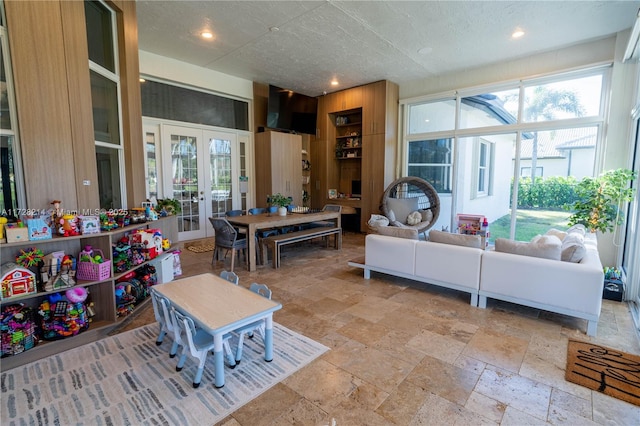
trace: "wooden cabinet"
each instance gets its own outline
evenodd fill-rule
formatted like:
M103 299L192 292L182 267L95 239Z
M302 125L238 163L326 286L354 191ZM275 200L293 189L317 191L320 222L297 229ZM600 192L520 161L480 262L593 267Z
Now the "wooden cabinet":
M373 83L319 97L318 116L318 134L314 149L314 166L312 170L312 207L319 208L328 203L336 203L360 211L360 231L367 232L367 222L372 214L379 213L380 200L386 187L392 182L396 174L397 129L398 111L398 85L386 80ZM360 197L342 198L335 200L328 199L328 189L336 189L339 193L355 195L353 181L360 181ZM347 117L347 123L340 122L339 117ZM358 135L349 135L345 132L359 132Z
M149 261L137 265L128 271L112 274L108 279L96 281L87 281L77 280L76 286L82 286L88 290L90 299L93 303L93 309L95 313L88 329L74 336L55 341L42 341L34 347L22 353L10 356L2 359L2 370L10 369L81 345L105 337L107 333L128 317L118 317L115 294L115 282L128 273L149 263ZM3 263L11 261L23 250L29 247L37 247L45 254L57 251L63 251L77 258L79 252L87 245L91 245L95 249L101 250L105 258L112 259L112 243L116 242L126 234L141 229L159 229L164 236L174 242L178 241L178 233L176 216L170 216L151 222L133 225L103 233L65 237L56 237L46 240L16 242L0 244L0 257ZM45 291L5 299L0 302L2 306L21 303L37 311L40 304L49 294L67 291L63 290ZM148 299L142 302L148 304Z
M266 206L267 198L270 194L280 193L293 199L293 205L302 206L302 139L300 135L271 131L256 134L255 150L256 172L256 203L258 207Z
M367 135L372 134L385 133L386 125L386 114L387 110L386 105L388 81L380 81L363 87L363 134Z

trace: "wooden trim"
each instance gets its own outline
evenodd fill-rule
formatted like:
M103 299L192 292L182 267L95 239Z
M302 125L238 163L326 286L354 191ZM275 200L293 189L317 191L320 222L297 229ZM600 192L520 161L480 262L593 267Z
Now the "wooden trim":
M132 1L119 1L114 3L117 10L119 55L122 108L122 117L124 152L125 182L128 207L138 206L146 200L146 195L144 149L139 71L138 34L136 12L136 3Z
M78 207L75 180L72 122L65 56L65 43L62 27L61 2L31 2L9 1L4 3L7 20L15 86L16 102L26 188L27 205L22 207L33 209L48 208L53 197L62 200L65 209L73 209Z
M71 129L76 191L79 209L95 209L100 207L93 124L91 90L90 76L88 64L88 52L85 22L84 6L83 2L70 2L64 1L60 3L62 20L62 27L65 49L65 59L67 66L67 77L69 93L69 106L72 119L70 123ZM90 185L83 185L84 180L90 181Z

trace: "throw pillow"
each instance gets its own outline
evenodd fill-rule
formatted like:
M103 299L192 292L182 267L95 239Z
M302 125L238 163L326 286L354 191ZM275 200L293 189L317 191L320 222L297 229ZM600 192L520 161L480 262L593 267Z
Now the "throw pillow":
M419 238L417 230L413 228L400 227L392 226L383 226L375 228L375 232L379 234L388 236L409 239L418 240Z
M544 235L537 239L536 243L514 241L502 238L497 238L495 241L495 251L499 252L556 260L561 260L561 242L556 236Z
M422 214L418 211L414 211L407 216L407 224L410 225L416 225L422 222Z
M389 210L388 217L389 222L391 223L396 222L396 218L395 214L393 210Z
M586 249L584 243L584 236L579 233L574 232L569 234L568 234L562 242L561 249L561 260L569 262L578 263L583 259L586 254Z
M413 212L418 210L418 198L404 198L400 199L394 198L390 198L386 199L388 210L393 211L396 220L401 223L406 224L408 215ZM389 218L392 223L394 221L390 218Z
M368 225L372 227L384 226L388 226L389 224L389 219L382 215L374 214L372 214L368 222Z
M577 224L572 226L567 230L567 234L573 233L575 232L579 233L584 236L585 234L586 236L586 228L584 225L580 224Z
M420 213L422 217L422 222L424 222L428 224L433 220L433 214L431 210L429 209L427 210L418 210Z
M474 235L454 234L446 232L435 230L431 230L429 233L429 241L431 242L455 245L460 246L476 248L482 249L482 241L480 236Z
M562 241L567 236L567 232L563 231L554 228L550 228L546 233L546 235L553 235L557 237Z

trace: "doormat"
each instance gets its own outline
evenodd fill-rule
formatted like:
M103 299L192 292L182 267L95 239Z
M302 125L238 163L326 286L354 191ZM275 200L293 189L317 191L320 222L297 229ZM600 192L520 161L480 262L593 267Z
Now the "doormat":
M574 340L568 340L567 366L565 376L566 380L619 399L640 406L640 356L627 353L592 343Z
M213 251L216 245L210 244L206 245L195 245L186 247L186 249L192 252L198 253L202 253L206 252Z

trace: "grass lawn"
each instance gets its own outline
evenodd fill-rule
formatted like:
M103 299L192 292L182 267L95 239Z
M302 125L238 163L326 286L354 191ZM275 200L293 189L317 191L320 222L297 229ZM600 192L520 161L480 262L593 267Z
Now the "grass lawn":
M568 227L567 222L571 213L564 211L534 210L519 210L517 214L515 240L520 241L529 241L535 236L539 234L543 234L551 228L566 230ZM510 230L510 215L506 215L489 224L490 242L493 243L496 238L509 238Z

